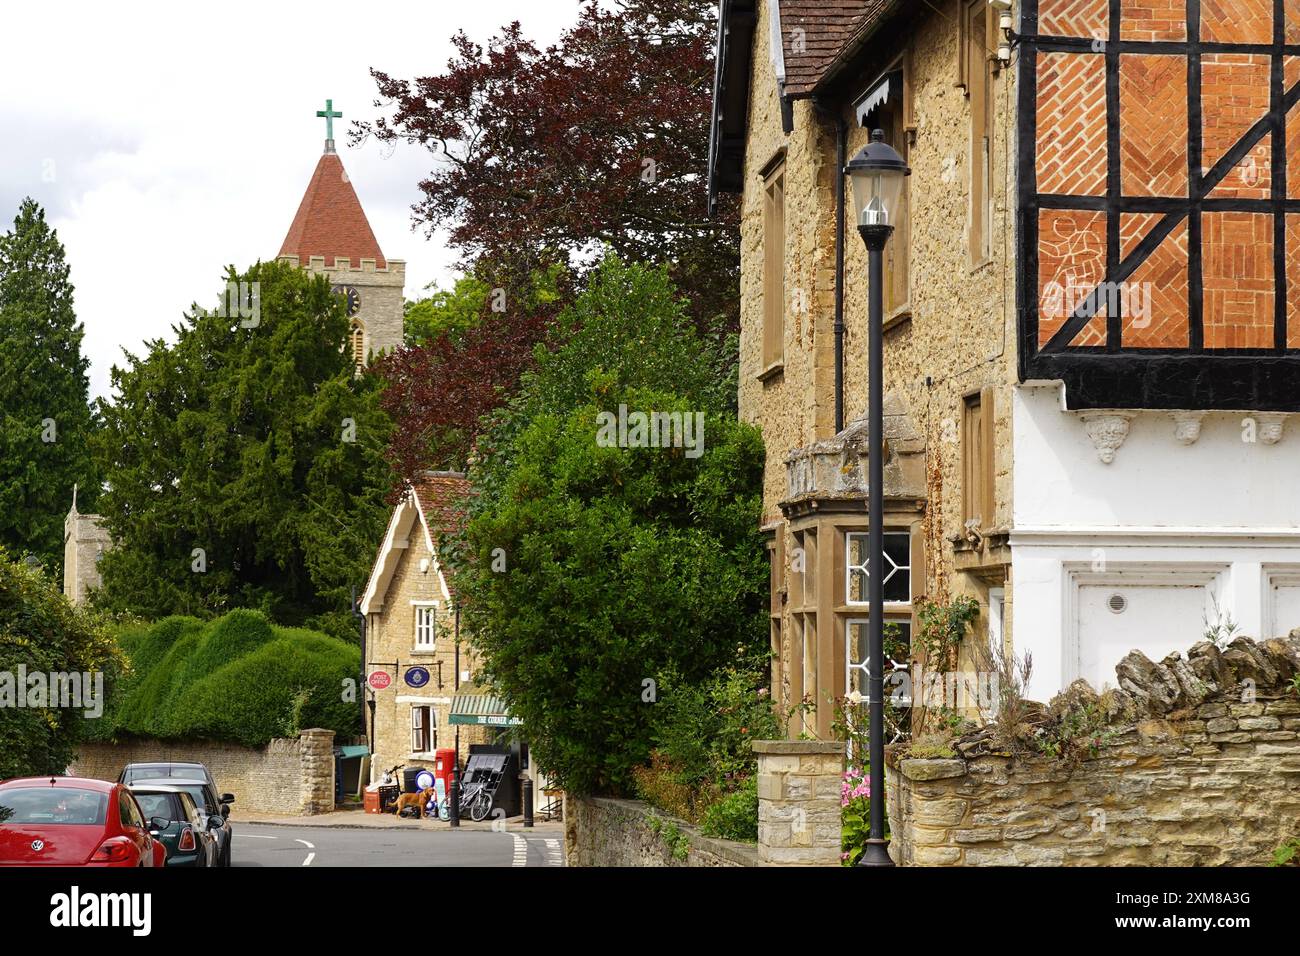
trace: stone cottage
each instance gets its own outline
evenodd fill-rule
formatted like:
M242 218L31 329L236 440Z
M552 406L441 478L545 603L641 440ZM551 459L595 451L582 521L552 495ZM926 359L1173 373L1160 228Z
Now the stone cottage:
M971 596L979 604L976 637L1033 657L1029 694L1043 701L1081 677L1102 686L1130 648L1159 659L1210 631L1276 637L1300 623L1300 499L1291 492L1300 446L1284 427L1300 402L1300 282L1300 177L1285 174L1300 151L1300 56L1300 0L1247 0L1233 5L1157 0L721 0L709 167L711 197L739 195L742 238L739 412L765 434L764 525L772 564L770 621L776 702L813 706L792 718L789 733L831 734L834 701L865 683L867 254L847 211L845 164L877 128L910 165L902 218L885 252L886 612L906 640L917 626L917 601Z
M459 631L459 616L437 550L438 535L454 529L459 517L459 505L470 488L463 474L452 472L430 472L410 488L394 510L358 608L365 617L364 667L368 682L375 671L384 671L390 682L382 688L366 687L373 727L368 728L372 746L371 774L376 779L385 769L400 764L433 768L436 750L455 747L463 757L470 744L489 743L494 735L488 723L463 726L451 722L452 707L461 688L485 702L472 683L475 669L472 653Z

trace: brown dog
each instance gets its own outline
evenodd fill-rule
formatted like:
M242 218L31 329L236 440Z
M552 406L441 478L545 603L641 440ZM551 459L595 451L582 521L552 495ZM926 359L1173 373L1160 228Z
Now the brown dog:
M423 817L424 809L435 794L434 788L430 787L416 793L406 793L400 794L394 806L394 815L400 816L405 807L414 807L417 811L417 819Z

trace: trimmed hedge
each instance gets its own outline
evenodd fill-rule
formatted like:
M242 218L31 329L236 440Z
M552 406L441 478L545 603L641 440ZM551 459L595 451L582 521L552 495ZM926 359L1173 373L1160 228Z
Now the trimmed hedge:
M277 737L293 737L308 726L331 729L343 737L362 732L357 703L342 696L347 681L355 681L361 669L359 647L306 629L277 627L258 611L236 610L207 623L190 617L169 617L142 631L139 627L123 628L117 636L135 671L119 690L93 736L106 741L123 736L143 736L164 739L204 738L258 747Z

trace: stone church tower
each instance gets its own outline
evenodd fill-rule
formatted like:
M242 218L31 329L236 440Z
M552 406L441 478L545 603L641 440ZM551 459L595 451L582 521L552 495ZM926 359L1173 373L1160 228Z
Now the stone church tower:
M337 152L332 135L332 120L341 116L328 100L326 109L317 114L327 120L327 140L277 258L327 276L335 291L346 297L351 324L350 351L358 367L366 363L369 357L399 346L403 341L404 289L405 262L384 257ZM102 584L97 561L114 544L99 515L78 513L74 488L72 507L65 518L64 593L75 605L85 602L90 589Z
M65 518L64 539L64 575L63 592L75 606L84 603L91 588L99 586L102 581L98 566L100 555L112 547L112 540L99 515L78 513L76 501L76 490L74 487L72 507Z
M327 101L326 110L317 113L327 120L327 138L319 160L277 258L327 276L334 290L346 297L351 323L350 349L358 365L364 364L368 357L397 347L403 342L404 261L385 259L334 145L331 120L343 115L332 110L332 101Z

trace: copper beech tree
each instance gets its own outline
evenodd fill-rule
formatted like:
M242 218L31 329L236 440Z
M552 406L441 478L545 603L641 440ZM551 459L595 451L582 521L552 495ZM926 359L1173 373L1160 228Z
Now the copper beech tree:
M399 423L388 454L399 476L408 479L423 468L464 466L482 417L512 394L567 294L542 301L529 293L536 277L562 264L578 289L607 249L625 259L665 266L700 329L735 330L737 319L739 258L736 206L726 204L716 219L707 217L706 166L712 82L713 4L699 0L621 0L612 4L588 3L554 45L541 49L513 22L483 46L459 32L453 39L455 53L443 73L406 80L373 69L385 115L355 125L352 138L421 144L436 156L412 213L427 230L445 229L465 271L500 291L508 306L500 312L483 303L480 322L393 353L384 363L386 411Z
M373 69L380 96L375 105L392 113L355 125L352 138L421 144L435 154L435 166L420 186L424 198L413 207L414 218L428 229L445 228L467 267L482 259L509 266L520 276L559 260L581 271L598 260L605 245L625 259L665 265L698 321L721 315L735 325L739 267L737 216L734 203L713 220L707 216L706 166L713 73L714 4L698 0L624 0L611 4L588 3L555 44L541 50L514 22L483 46L459 32L453 39L455 53L443 73L405 80Z

